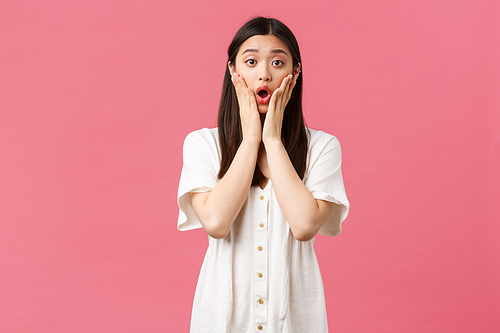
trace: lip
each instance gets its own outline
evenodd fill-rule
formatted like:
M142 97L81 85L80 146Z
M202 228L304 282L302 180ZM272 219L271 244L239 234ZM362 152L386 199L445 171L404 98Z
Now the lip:
M264 86L259 86L256 91L256 98L258 103L261 104L268 104L271 98L271 94L272 96L270 89L266 86L262 85ZM261 91L263 91L263 90L267 92L269 94L264 98L259 95L260 90Z

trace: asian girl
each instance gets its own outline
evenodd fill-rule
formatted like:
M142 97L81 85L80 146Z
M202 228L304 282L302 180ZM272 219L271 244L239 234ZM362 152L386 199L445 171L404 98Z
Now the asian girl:
M187 136L184 143L183 166L178 195L179 212L178 230L187 230L203 227L208 234L209 244L197 285L191 321L191 332L310 332L319 333L328 331L323 285L313 246L314 238L318 232L327 236L338 235L349 208L342 177L340 144L333 135L305 127L302 110L302 63L298 44L292 32L281 22L272 18L257 17L244 24L238 31L230 44L220 103L217 128L196 130Z

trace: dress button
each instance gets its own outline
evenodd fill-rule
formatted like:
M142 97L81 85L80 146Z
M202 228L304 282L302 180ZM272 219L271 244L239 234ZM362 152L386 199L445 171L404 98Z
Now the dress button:
M262 330L263 328L260 324L258 327L259 330Z
M259 226L262 228L264 227L264 224L262 223L261 222Z
M260 200L264 200L264 196L260 196Z
M260 299L257 301L261 304L262 304L265 302L261 299Z
M262 273L258 273L258 277L261 278L263 277L263 274Z
M258 249L260 251L264 250L263 249L262 246L259 246Z

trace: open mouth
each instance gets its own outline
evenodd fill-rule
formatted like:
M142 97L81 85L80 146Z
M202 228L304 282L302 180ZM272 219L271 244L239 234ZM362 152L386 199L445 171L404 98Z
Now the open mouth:
M271 97L271 93L268 87L263 85L263 86L258 87L256 91L257 95L256 97L258 102L258 103L265 104L269 103Z
M262 98L264 98L268 96L270 94L265 90L260 90L258 93L258 95Z

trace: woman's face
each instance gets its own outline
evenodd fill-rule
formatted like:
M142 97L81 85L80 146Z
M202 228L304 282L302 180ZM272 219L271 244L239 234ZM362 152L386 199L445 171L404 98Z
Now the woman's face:
M288 75L298 73L299 67L294 72L292 55L284 42L279 38L273 35L256 35L247 39L240 47L236 57L233 69L238 74L243 77L248 87L255 95L257 102L259 113L266 113L272 93L280 86L283 79Z

